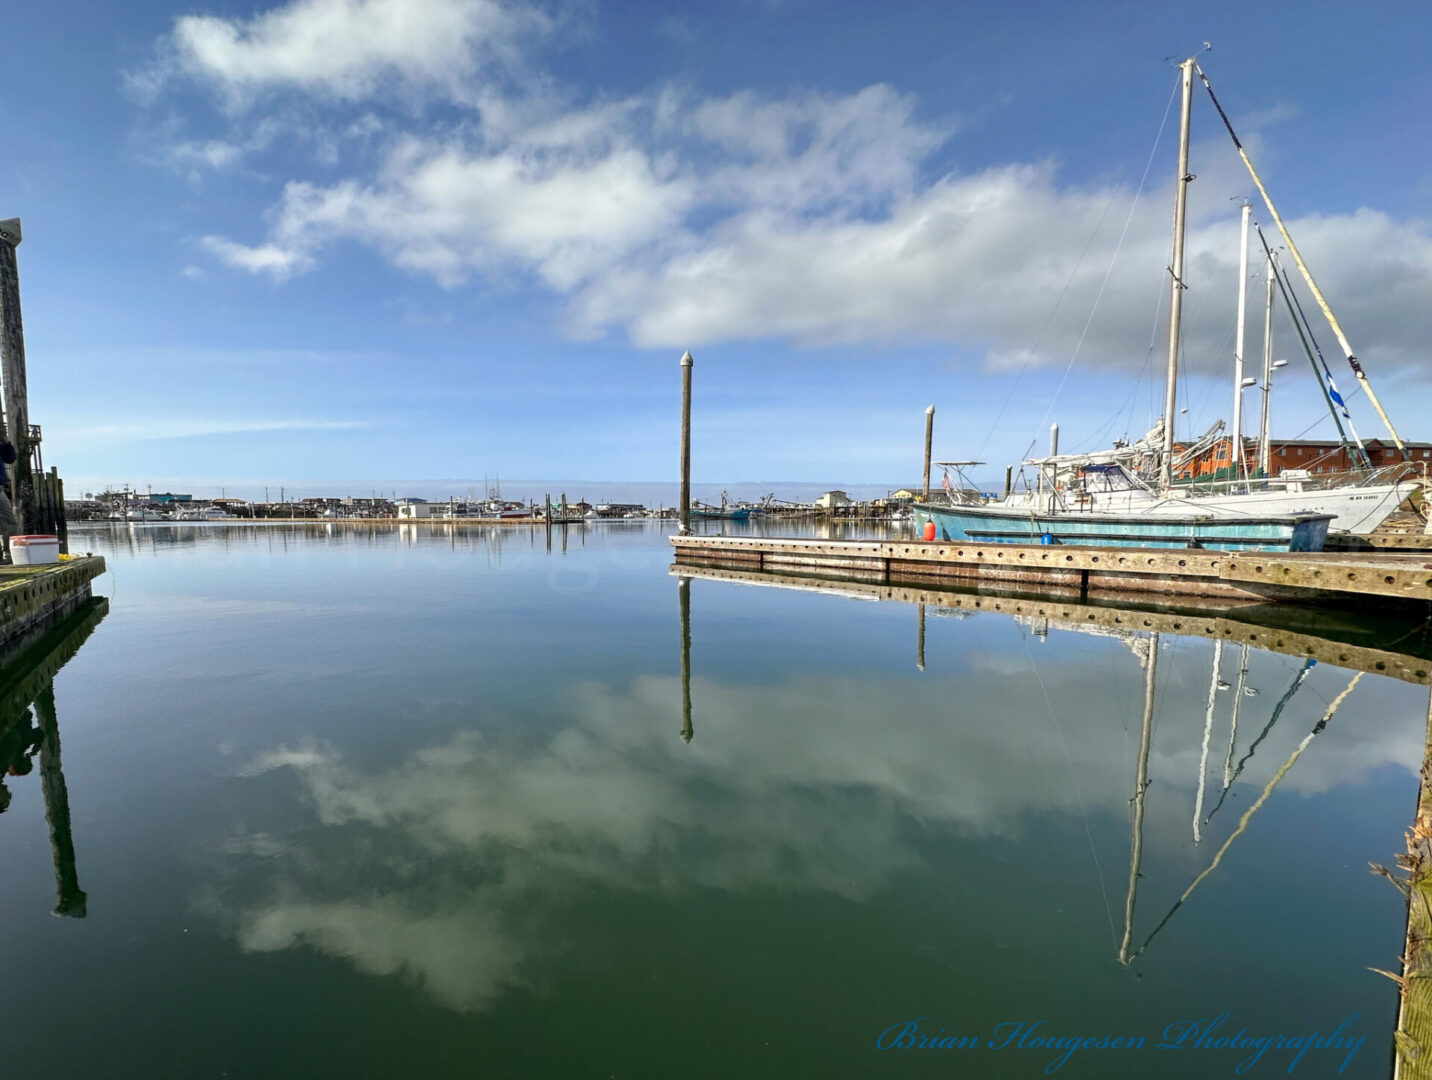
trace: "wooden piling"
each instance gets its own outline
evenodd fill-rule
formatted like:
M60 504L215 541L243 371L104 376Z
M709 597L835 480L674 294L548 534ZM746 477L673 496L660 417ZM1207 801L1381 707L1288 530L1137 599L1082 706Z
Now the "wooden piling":
M690 510L690 422L692 371L694 360L690 352L686 351L681 358L682 380L681 450L680 461L680 509L679 530L682 534L689 532Z
M930 477L932 450L933 421L936 407L932 404L926 410L923 477L923 501L928 502L930 495Z
M1012 491L1012 480L1013 466L1006 466L1004 488L1004 498L1008 499Z
M22 532L27 528L26 513L30 492L29 431L25 358L16 248L21 241L21 222L16 218L0 221L0 379L3 383L5 412L5 432L17 450L17 461L8 469L11 488L10 495Z

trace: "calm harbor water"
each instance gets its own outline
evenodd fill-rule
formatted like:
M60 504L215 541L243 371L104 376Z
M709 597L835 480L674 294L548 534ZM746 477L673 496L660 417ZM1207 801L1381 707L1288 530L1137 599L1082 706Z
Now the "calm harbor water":
M1029 1077L1228 1077L1260 1052L1251 1039L1337 1038L1297 1059L1294 1076L1388 1076L1397 988L1368 968L1396 968L1405 918L1398 893L1367 866L1392 862L1415 807L1428 700L1426 688L1364 674L1316 737L1307 738L1355 673L1270 652L1223 649L1190 637L1092 632L991 613L925 613L921 671L914 606L699 579L689 583L689 729L683 712L681 600L663 524L631 523L545 533L397 528L112 526L76 533L71 548L104 554L112 571L96 584L112 606L53 682L74 856L54 849L39 766L4 778L13 800L0 818L0 916L7 961L0 1002L12 1038L6 1076ZM1272 1042L1242 1075L1285 1075L1300 1051ZM1038 1043L1070 1036L1144 1039L1143 1047L1062 1049ZM59 891L83 889L85 917L54 917ZM959 1049L902 1048L940 1030L976 1044ZM1214 1044L1245 1031L1242 1049Z

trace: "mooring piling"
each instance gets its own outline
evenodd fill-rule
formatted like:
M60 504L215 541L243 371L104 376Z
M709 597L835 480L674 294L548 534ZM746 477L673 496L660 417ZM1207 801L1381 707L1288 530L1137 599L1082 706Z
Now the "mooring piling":
M29 446L29 423L27 401L26 369L16 249L22 238L20 218L0 220L0 378L3 382L6 433L17 451L17 459L10 468L11 498L22 532L27 526L27 495L30 487Z
M681 448L680 467L681 471L680 486L680 510L679 531L684 534L689 532L690 510L690 419L693 358L688 349L681 358L682 378Z
M932 449L932 438L935 407L932 403L925 411L926 420L925 429L923 479L923 485L922 500L928 502L930 495L930 480Z

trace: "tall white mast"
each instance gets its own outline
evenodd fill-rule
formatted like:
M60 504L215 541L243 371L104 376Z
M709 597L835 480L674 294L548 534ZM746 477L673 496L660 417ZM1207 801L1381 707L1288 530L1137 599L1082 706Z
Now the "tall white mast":
M1241 239L1239 265L1239 283L1235 348L1234 396L1230 461L1234 471L1234 479L1242 479L1245 474L1242 432L1242 400L1244 371L1245 321L1248 269L1248 253L1251 206L1246 200L1242 206L1241 223Z
M1266 269L1267 278L1264 345L1259 453L1260 469L1265 478L1270 475L1270 401L1272 358L1272 310L1275 266L1269 253Z
M1160 477L1161 487L1171 486L1176 408L1176 389L1179 352L1182 292L1186 289L1183 280L1187 187L1192 178L1188 171L1188 165L1194 59L1190 57L1180 65L1182 76L1182 103L1174 227L1173 261L1170 268L1171 278L1170 320L1165 402L1165 422Z

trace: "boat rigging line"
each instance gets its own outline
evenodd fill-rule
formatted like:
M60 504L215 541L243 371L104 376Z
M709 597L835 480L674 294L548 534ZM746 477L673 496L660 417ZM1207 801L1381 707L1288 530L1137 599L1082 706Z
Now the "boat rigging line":
M1055 393L1038 428L1045 427L1079 351L1082 346L1116 263L1149 175L1169 117L1181 81L1181 77L1176 79L1118 241L1090 313ZM1054 316L1073 282L1114 199L1112 193L1087 242L1049 314L1032 348L1026 353L1024 362L1004 401L995 416L975 457L983 457L985 449L996 430L1053 320ZM1021 457L1028 456L1028 448Z
M1044 698L1049 717L1059 739L1071 783L1082 818L1112 937L1117 935L1110 901L1092 832L1087 811L1062 727L1059 723L1051 699L1029 646L1028 639L1021 634L1022 641L1031 670Z
M1359 454L1355 454L1349 442L1327 386L1323 380L1302 322L1290 296L1289 288L1277 259L1259 226L1256 231L1267 255L1272 273L1287 308L1289 316L1297 332L1305 354L1312 368L1338 432L1340 441L1350 460L1357 459L1368 465L1365 451L1359 442Z
M1232 785L1239 777L1258 746L1271 731L1280 717L1285 707L1306 679L1311 670L1316 664L1316 660L1308 659L1296 674L1290 686L1276 704L1266 725L1252 743L1244 756L1238 762L1232 774L1231 780L1223 787L1218 802L1204 819L1205 823L1209 822L1223 804Z
M1348 363L1386 427L1393 441L1405 460L1409 460L1410 456L1391 421L1382 407L1361 365L1332 310L1312 276L1225 112L1217 98L1206 75L1195 60L1193 65L1240 156L1249 172L1305 281L1327 320L1345 354Z
M1226 840L1207 867L1193 881L1132 956L1121 952L1119 962L1127 967L1146 950L1158 934L1203 881L1216 869L1235 840L1245 831L1253 816L1268 800L1275 789L1315 737L1323 731L1336 712L1363 676L1364 672L1357 672L1344 690L1335 698L1319 721L1302 740L1264 788L1258 799L1244 813L1235 829Z
M1320 363L1327 382L1326 396L1338 405L1361 455L1366 467L1371 468L1372 464L1365 447L1356 430L1345 400L1338 391L1332 374L1295 292L1289 284L1288 292L1297 310L1298 317L1307 329L1309 339Z

